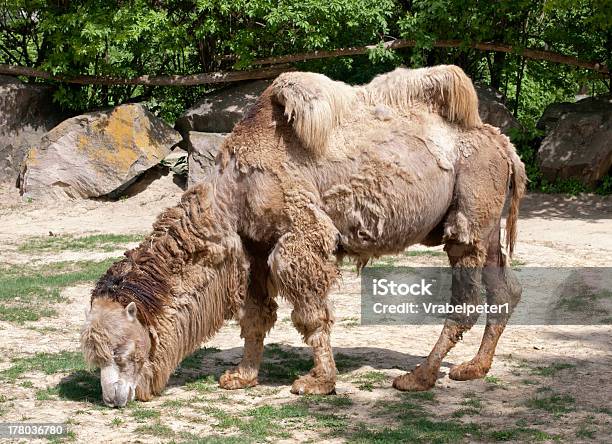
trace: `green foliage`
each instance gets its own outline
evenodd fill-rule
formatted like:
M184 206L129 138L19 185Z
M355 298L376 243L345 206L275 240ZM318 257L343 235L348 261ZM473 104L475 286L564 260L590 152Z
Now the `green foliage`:
M295 63L297 68L319 72L350 83L365 83L374 76L403 64L412 67L448 63L459 64L474 80L490 85L501 92L507 106L521 122L526 131L512 138L527 166L531 189L575 194L587 190L576 182L547 183L540 177L535 155L541 136L536 130L536 124L544 109L553 102L572 101L578 92L596 94L612 92L612 80L587 70L547 61L527 60L518 51L526 47L546 50L612 66L612 3L608 0L377 0L166 0L98 1L4 0L0 5L0 63L42 68L60 76L92 75L128 78L143 75L180 75L221 70L254 68L257 58L374 44L368 54ZM78 112L135 101L144 103L149 109L171 123L212 87L162 87L127 85L85 85L59 84L54 99L65 107ZM509 53L476 50L468 46L480 42L491 42L511 45L517 52ZM414 39L417 47L392 50L382 44L395 38ZM462 44L455 48L437 48L432 45L436 40L458 40ZM594 191L608 195L612 189L612 180L609 176ZM182 172L183 165L175 165Z

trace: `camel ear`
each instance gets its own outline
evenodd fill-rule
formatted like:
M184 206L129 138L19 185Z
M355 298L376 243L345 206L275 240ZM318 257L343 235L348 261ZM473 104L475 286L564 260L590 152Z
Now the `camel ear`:
M137 316L137 308L135 303L134 302L130 302L125 309L126 314L128 319L131 321L135 321Z

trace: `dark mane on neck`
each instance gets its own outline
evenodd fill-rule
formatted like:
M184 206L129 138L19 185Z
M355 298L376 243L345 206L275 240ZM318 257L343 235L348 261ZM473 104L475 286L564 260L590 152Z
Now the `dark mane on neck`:
M131 302L135 303L137 307L138 318L143 325L150 326L155 326L164 306L171 301L171 291L168 281L169 274L164 270L163 264L157 264L152 260L138 266L133 258L139 251L141 247L138 248L127 253L128 257L112 265L106 273L98 282L92 293L92 301L97 298L104 297L117 302L125 307Z

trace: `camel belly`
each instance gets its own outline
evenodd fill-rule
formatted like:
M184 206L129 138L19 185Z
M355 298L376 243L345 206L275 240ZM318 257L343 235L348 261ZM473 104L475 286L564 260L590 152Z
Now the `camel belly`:
M324 210L334 222L341 235L342 247L350 254L358 256L378 256L402 251L408 246L422 241L444 217L451 203L455 176L453 165L440 159L424 139L410 138L402 140L393 139L363 152L341 168L335 164L336 170L341 172L322 194Z

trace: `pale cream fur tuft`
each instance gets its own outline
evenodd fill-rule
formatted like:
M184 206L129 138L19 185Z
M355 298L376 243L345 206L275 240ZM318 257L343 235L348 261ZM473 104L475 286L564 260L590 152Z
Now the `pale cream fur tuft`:
M391 72L377 76L369 84L364 87L365 95L370 104L375 105L383 103L389 106L402 111L408 110L418 103L426 105L430 111L439 114L451 122L456 123L465 128L477 127L482 125L478 112L478 98L471 80L459 67L452 65L441 65L437 66L417 69L398 68Z
M272 87L274 96L277 102L284 106L285 115L290 122L293 118L293 127L297 136L307 150L318 156L325 154L329 136L332 131L345 117L351 111L357 98L357 89L344 83L332 80L321 74L306 72L292 72L282 74L273 82Z
M471 80L459 67L452 65L442 65L433 67L416 69L398 68L392 72L378 76L367 85L354 87L338 81L334 81L321 74L306 72L293 72L281 74L271 85L273 96L278 103L283 106L285 115L292 125L296 135L306 149L317 157L326 154L331 133L344 119L358 108L384 105L403 113L407 112L420 104L426 106L430 112L438 114L450 122L455 123L466 129L482 125L478 112L478 99Z

